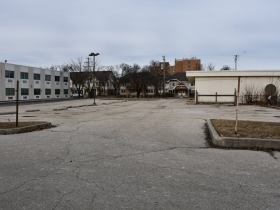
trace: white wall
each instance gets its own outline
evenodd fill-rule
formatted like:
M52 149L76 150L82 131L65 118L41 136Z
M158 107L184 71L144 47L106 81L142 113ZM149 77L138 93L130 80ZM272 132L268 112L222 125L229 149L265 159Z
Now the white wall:
M236 77L206 77L204 78L195 78L195 89L198 93L198 95L214 95L217 91L218 96L220 94L227 95L233 95L235 90L235 87L237 91L238 82L238 78ZM198 99L199 102L215 102L216 99L215 96L209 97L211 96L199 96ZM217 102L234 102L234 97L230 97L224 96L223 97L219 97L217 98Z
M217 93L219 95L233 95L236 89L237 92L238 88L238 77L196 77L195 80L195 88L199 95L213 95ZM277 76L271 77L240 77L240 99L246 93L246 89L253 89L256 94L263 94L265 87L269 84L274 84L280 91L280 77ZM215 96L210 97L204 96L198 96L198 102L215 102ZM234 102L234 97L228 97L218 97L217 102L225 103L226 102Z

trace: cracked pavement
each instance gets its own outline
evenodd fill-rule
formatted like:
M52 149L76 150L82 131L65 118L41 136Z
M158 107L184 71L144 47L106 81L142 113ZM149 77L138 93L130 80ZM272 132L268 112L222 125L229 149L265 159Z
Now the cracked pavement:
M207 147L204 131L205 119L235 119L235 106L223 105L219 110L217 105L187 105L185 99L175 99L148 101L130 101L126 102L114 100L109 101L96 99L98 106L86 106L92 104L92 99L80 100L20 106L19 113L19 121L47 121L58 127L28 133L0 136L0 209L161 209L280 209L280 171L279 166L280 152L273 152L273 156L267 152L244 150L226 150ZM248 120L279 122L280 110L254 106L240 106L239 119ZM2 115L0 121L4 122L15 119L15 115ZM1 112L14 111L14 106L0 107ZM76 106L67 110L52 111L63 107ZM37 112L24 112L35 108L41 110Z

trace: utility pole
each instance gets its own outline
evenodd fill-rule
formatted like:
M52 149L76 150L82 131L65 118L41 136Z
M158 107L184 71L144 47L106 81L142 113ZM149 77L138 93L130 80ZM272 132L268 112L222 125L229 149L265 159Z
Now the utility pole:
M89 57L85 58L87 59L87 62L85 62L87 65L87 69L89 73L90 71L90 60L89 62L90 58ZM88 82L88 98L90 98L90 82Z
M163 70L164 71L163 78L163 98L165 98L165 56L162 56L163 58L164 63L162 64L164 65Z
M235 55L235 70L237 70L237 62L239 55Z

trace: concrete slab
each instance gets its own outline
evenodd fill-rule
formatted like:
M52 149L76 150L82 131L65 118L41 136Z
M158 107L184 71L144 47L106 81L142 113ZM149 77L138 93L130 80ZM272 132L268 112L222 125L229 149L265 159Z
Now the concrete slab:
M114 103L104 106L102 100L96 100L97 106L89 106L70 108L66 111L52 111L57 108L72 106L89 105L94 102L90 99L72 102L39 104L35 108L41 110L26 118L25 110L35 109L32 105L21 106L19 110L19 120L49 121L58 127L41 131L21 134L0 136L0 209L169 209L277 209L280 205L280 190L279 175L280 171L279 152L270 153L254 151L234 150L225 150L207 147L204 132L206 119L216 118L235 119L235 107L231 106L203 105L187 105L184 99L168 99L152 101L128 101L124 103ZM279 110L253 106L240 106L240 118L244 120L251 120L278 121ZM14 120L15 116L2 115L0 121L6 122L10 118ZM14 111L14 107L0 107L0 111Z

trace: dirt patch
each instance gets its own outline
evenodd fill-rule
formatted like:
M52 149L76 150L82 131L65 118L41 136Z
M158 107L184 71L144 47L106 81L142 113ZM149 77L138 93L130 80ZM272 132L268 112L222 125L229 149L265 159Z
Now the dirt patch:
M45 122L20 122L18 123L18 127L16 127L16 122L0 122L0 129L5 129L18 128L30 126L35 125L41 124L43 123L47 123Z
M239 137L244 138L251 138L270 139L280 139L280 123L268 122L246 121L240 121L242 120L238 121L238 131ZM233 120L221 120L221 135L224 137L236 137L235 132L235 121ZM211 120L212 123L219 136L220 134L220 121L218 120Z

